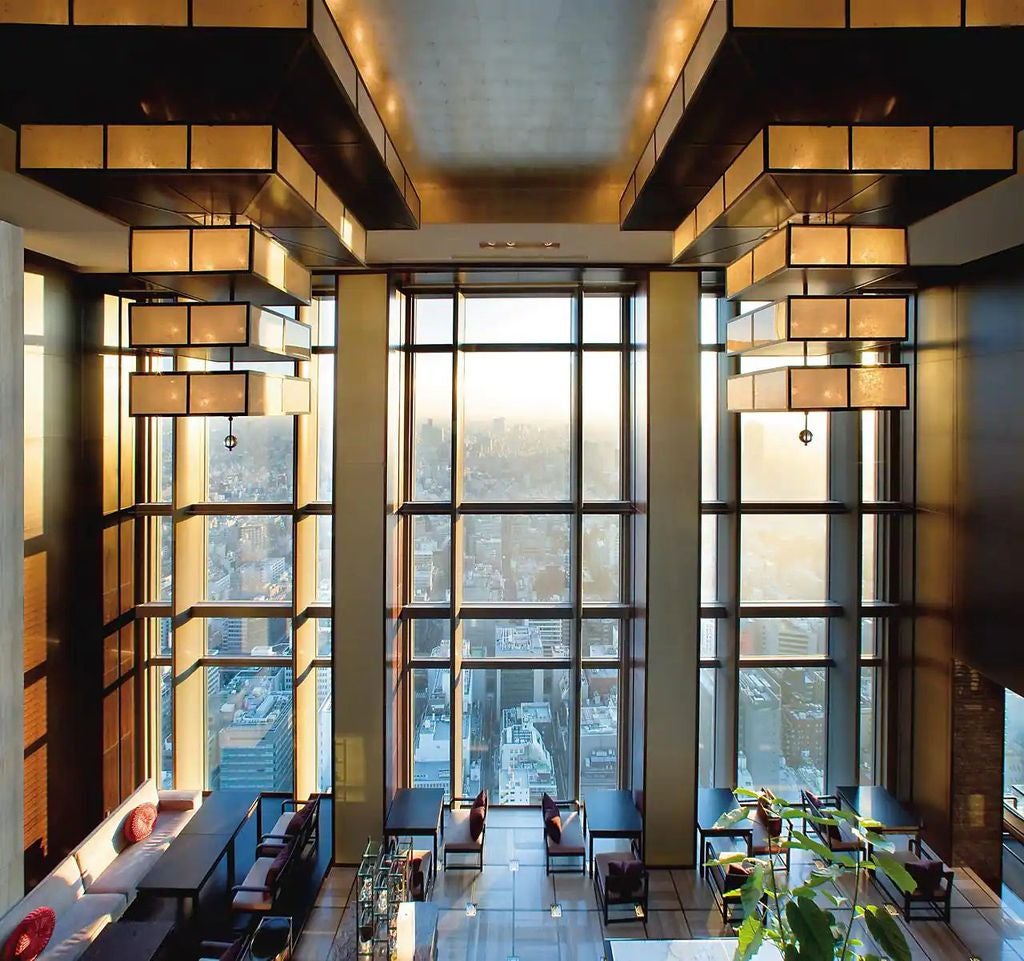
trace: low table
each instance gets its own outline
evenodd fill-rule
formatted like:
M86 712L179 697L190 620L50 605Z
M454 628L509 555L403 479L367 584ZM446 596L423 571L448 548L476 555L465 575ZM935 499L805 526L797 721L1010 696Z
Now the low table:
M257 844L262 835L262 815L260 806L261 792L250 790L225 790L212 792L204 801L199 810L181 831L181 835L205 835L230 838L226 847L229 888L235 882L235 839L254 812L256 816L256 832Z
M436 875L439 837L443 840L444 823L443 819L444 803L444 792L440 789L418 788L408 788L398 790L388 812L384 829L384 837L431 837L433 842L433 857L431 865L432 875Z
M593 850L595 838L626 838L639 847L639 856L643 858L643 820L636 806L631 792L627 790L602 790L589 790L584 794L583 815L584 834L588 836L588 866L591 877L593 873Z
M739 941L734 938L710 938L691 940L664 940L608 939L604 940L604 955L607 961L733 961ZM753 957L759 961L781 961L782 955L774 945L765 941Z
M106 926L80 957L80 961L156 961L174 929L173 923L161 921L120 921Z
M716 822L725 814L741 806L732 789L726 788L711 788L697 790L697 824L699 839L698 864L700 876L704 877L706 870L704 865L706 840L711 837L730 837L739 839L746 844L749 855L752 851L753 837L753 824L748 818L728 827L715 827Z

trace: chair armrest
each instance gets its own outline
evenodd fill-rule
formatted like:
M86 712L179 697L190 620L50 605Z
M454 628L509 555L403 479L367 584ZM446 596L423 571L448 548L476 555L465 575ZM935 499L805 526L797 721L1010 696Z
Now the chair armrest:
M202 941L199 946L201 951L218 951L223 952L232 946L232 942L208 941Z
M290 839L290 835L265 834L260 837L260 843L269 840L277 840L286 841Z
M267 886L241 885L232 886L232 893L246 892L270 894L273 889Z

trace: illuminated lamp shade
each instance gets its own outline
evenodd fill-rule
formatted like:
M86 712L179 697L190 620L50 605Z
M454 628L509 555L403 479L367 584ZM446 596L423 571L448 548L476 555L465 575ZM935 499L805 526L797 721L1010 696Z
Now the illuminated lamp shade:
M131 416L271 416L308 414L310 409L311 393L309 381L299 378L278 376L252 371L218 371L214 372L162 373L133 373L130 378L129 411Z
M290 256L286 248L268 235L253 226L132 228L130 235L129 270L133 276L159 278L161 285L197 299L208 300L219 299L209 294L221 292L234 295L224 299L235 299L251 288L259 288L264 303L289 302L310 303L312 295L311 272ZM210 278L225 278L223 285L214 285Z
M207 357L226 355L228 349L243 348L245 358L254 359L260 354L304 361L311 356L312 331L308 324L256 305L240 303L149 304L136 302L130 306L129 329L129 344L134 349L168 352L172 350L192 356Z
M909 407L909 369L906 365L861 366L786 367L731 376L728 381L726 396L728 410L733 413L754 412L792 412L862 410L900 410Z
M772 356L822 355L844 351L871 350L907 339L909 302L905 296L846 296L838 297L793 295L779 302L755 309L739 316L729 323L727 330L727 353Z

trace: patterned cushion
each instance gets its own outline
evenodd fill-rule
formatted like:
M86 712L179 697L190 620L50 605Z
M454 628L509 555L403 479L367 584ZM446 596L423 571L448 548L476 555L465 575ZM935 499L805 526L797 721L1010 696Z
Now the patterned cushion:
M27 914L14 930L3 947L3 961L34 961L46 947L52 937L56 922L55 912L50 907L39 907Z
M478 841L483 832L485 815L485 808L483 804L477 805L475 803L471 810L470 815L469 824L471 837L474 841Z
M543 793L541 803L542 813L545 820L554 815L558 815L559 811L557 804L554 799L550 797L547 793Z
M144 840L151 835L158 816L158 810L156 805L147 802L138 806L129 814L124 823L124 834L126 841L130 844L134 844Z
M641 891L643 884L644 863L640 861L633 859L629 860L609 860L608 868L607 891L621 898L633 896Z
M488 794L487 789L482 789L473 801L471 807L473 808L481 806L485 808L488 806Z

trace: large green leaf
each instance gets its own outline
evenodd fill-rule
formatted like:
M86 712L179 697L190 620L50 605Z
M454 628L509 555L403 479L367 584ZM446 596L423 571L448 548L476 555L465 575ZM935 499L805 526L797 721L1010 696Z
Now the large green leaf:
M862 837L866 839L875 849L890 853L895 850L895 846L893 842L885 836L869 830L864 830L860 832Z
M786 917L798 941L802 961L831 961L834 954L834 938L831 926L830 914L819 908L813 901L801 898L789 902L786 909Z
M741 807L725 813L717 820L713 826L714 829L722 829L731 827L742 821L746 820L748 816L748 810Z
M886 852L877 850L872 852L871 860L878 866L901 891L908 894L914 892L917 888L917 883L907 870L903 864L894 857Z
M764 892L765 886L766 868L762 862L756 861L753 866L751 874L740 888L740 896L745 915L750 916L756 914L756 908Z
M738 947L736 957L737 961L748 961L755 954L762 944L764 933L764 926L758 917L754 914L749 914L743 921L738 931Z
M791 846L796 849L806 850L811 852L826 862L832 860L833 854L825 845L811 838L802 832L797 831L793 831L792 836Z
M883 907L875 905L870 905L866 907L865 920L872 937L880 949L893 961L911 961L911 952L902 930Z

